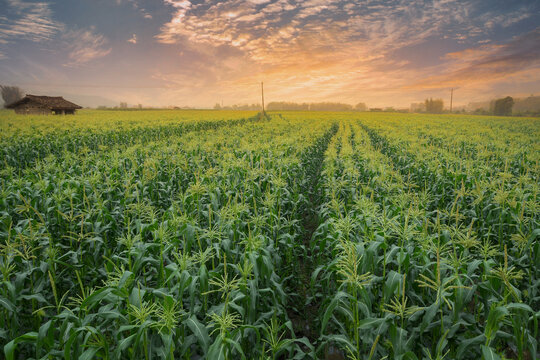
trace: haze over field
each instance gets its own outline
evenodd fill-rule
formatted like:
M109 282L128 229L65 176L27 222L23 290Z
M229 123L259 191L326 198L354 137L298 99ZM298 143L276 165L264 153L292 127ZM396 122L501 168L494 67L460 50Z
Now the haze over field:
M447 0L425 1L275 0L225 1L151 0L63 0L50 1L0 0L0 83L18 85L28 93L68 95L86 106L115 104L121 101L152 106L183 105L210 107L221 100L226 104L259 102L259 81L265 81L267 98L274 101L339 101L354 104L361 101L371 106L408 106L427 97L449 98L449 88L457 88L454 105L460 105L504 95L525 96L538 92L540 81L540 4L536 1L465 1Z

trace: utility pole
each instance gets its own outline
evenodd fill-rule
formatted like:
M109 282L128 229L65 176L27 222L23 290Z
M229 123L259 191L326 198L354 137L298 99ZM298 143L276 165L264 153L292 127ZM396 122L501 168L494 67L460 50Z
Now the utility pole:
M264 89L263 82L261 82L261 88L262 104L262 112L264 115L265 111L264 96Z
M450 108L450 113L452 113L453 101L453 88L451 88L451 93Z

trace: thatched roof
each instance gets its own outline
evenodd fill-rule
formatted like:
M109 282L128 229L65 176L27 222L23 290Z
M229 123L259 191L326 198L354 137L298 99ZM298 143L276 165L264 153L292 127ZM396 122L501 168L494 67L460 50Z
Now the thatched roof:
M27 95L22 99L6 106L9 109L13 109L19 106L27 103L32 102L41 107L47 108L53 110L70 110L81 109L82 107L71 102L66 100L62 97L39 96L33 95Z

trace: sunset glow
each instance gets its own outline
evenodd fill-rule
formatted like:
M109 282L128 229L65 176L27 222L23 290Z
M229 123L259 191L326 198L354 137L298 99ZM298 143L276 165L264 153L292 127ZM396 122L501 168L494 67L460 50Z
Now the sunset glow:
M54 1L0 0L0 82L20 86L28 93L68 95L87 106L114 104L123 101L151 106L188 106L211 107L216 103L235 104L259 102L259 83L264 80L268 101L338 101L352 104L364 102L371 106L406 107L427 97L449 97L450 88L456 88L455 104L459 105L503 95L524 96L537 93L540 88L540 5L537 1L467 1L447 0L425 1L277 0L222 1L154 0L60 0Z

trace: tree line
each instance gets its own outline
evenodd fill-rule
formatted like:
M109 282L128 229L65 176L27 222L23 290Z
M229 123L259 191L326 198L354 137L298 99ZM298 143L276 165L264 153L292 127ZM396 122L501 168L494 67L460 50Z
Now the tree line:
M538 98L532 96L526 99L515 101L511 96L492 100L489 104L489 110L476 109L473 113L489 115L490 114L500 116L509 116L513 115L513 110L515 104L518 115L522 114L536 115L540 114L540 106ZM279 102L271 102L266 106L266 110L271 111L367 111L368 109L365 103L360 102L354 106L344 103L334 102L301 103L281 101ZM423 103L411 104L411 111L439 114L444 112L444 101L441 99L426 98ZM20 87L14 86L0 85L0 93L4 103L4 107L21 99L26 95ZM261 109L261 104L251 104L223 106L216 102L214 109L219 110L242 110L257 111ZM125 102L121 102L119 107L115 107L111 109L127 109L129 105ZM538 108L538 111L522 110L520 106L526 108ZM143 105L139 104L134 108L143 109ZM383 109L371 109L381 111ZM393 110L393 108L388 108L388 110ZM108 107L99 107L104 109Z
M489 111L485 111L484 113L498 116L513 116L513 107L515 103L514 99L508 95L507 97L491 100ZM429 98L424 101L424 103L416 104L411 104L415 107L412 111L431 113L435 114L439 114L444 112L444 101L441 99L437 99Z
M236 104L228 106L222 106L222 105L218 103L217 102L213 108L215 110L229 110L250 111L257 111L261 110L261 105L259 104Z
M345 103L333 102L300 103L290 102L280 101L282 102L271 102L267 104L266 110L271 111L367 111L368 109L365 103L359 103L354 106Z

